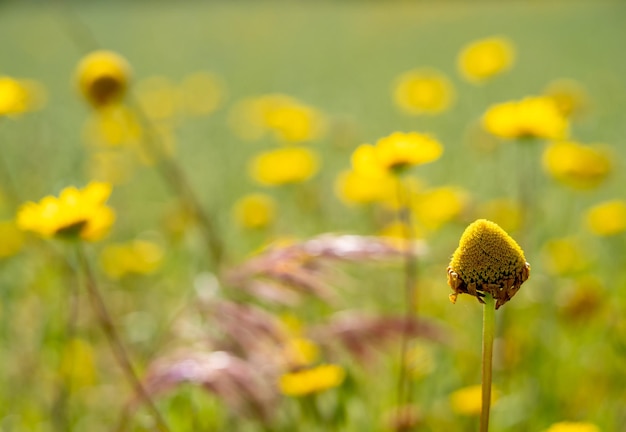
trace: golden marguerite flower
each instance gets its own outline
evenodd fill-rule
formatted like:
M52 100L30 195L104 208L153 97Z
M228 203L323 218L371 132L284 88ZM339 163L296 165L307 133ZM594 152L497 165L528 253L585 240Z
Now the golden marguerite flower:
M241 227L249 229L258 229L263 228L269 225L274 221L276 213L276 202L271 196L264 194L256 193L246 195L238 200L235 204L233 211L234 218Z
M573 142L557 142L548 146L544 152L543 157L543 165L545 170L553 177L562 183L575 189L591 189L600 185L608 176L612 170L611 155L607 148L600 146L588 146Z
M162 247L155 243L150 241L136 239L125 243L115 243L107 245L102 251L100 255L100 264L105 273L110 277L114 279L119 279L127 275L145 275L155 272L162 264L165 253Z
M474 41L463 48L458 57L458 68L461 73L467 80L478 84L510 69L514 62L515 58L515 51L513 45L508 39L501 37L490 37L483 39Z
M553 99L546 97L528 97L518 101L511 101L494 105L487 110L482 119L484 128L497 137L506 139L529 138L540 138L558 140L566 137L568 130L568 122L559 109Z
M402 74L396 81L393 94L396 105L404 112L411 115L432 114L438 114L448 109L454 100L454 89L449 79L439 71L432 69L415 69Z
M345 370L340 366L333 364L325 364L319 366L285 374L280 377L279 384L279 388L283 394L291 396L303 396L324 391L338 386L343 382L345 375Z
M6 76L0 76L0 116L9 115L18 115L29 111L33 111L40 108L45 102L46 96L44 87L38 82L31 80L17 79Z
M402 132L395 132L388 136L379 139L376 144L375 149L375 154L376 160L380 167L391 173L398 173L416 165L420 165L432 162L438 159L443 152L443 147L437 140L428 135L415 132L404 133Z
M600 432L600 428L595 425L591 423L585 422L559 422L551 425L545 432Z
M317 172L319 167L319 159L316 153L309 149L301 147L285 147L261 153L254 158L249 166L249 173L254 180L263 185L272 186L294 183L298 183L307 180Z
M616 235L626 231L626 201L616 199L603 202L596 205L589 209L586 214L586 218L587 226L592 233L598 236L603 236L603 237Z
M105 204L111 192L111 185L103 182L92 182L82 189L78 189L74 187L68 187L62 190L59 197L51 196L44 197L39 203L28 202L19 209L17 217L17 224L20 229L37 233L44 237L51 237L80 238L84 240L93 241L101 239L109 230L115 219L115 215L112 209Z
M480 384L461 388L453 392L449 397L450 403L452 410L455 414L471 416L480 415L482 407L482 387ZM498 392L492 390L491 395L491 403L494 404L498 398Z
M496 300L496 309L511 299L519 289L522 283L528 279L530 271L530 265L526 262L523 251L515 241L501 228L493 222L483 219L478 219L467 227L462 236L448 268L448 283L454 292L450 296L450 300L454 303L459 294L465 293L475 296L483 304L482 297L488 293Z
M76 72L76 77L79 89L82 94L94 107L99 108L120 102L124 97L130 81L131 69L127 61L117 53L105 50L99 50L90 53L82 59L78 65Z

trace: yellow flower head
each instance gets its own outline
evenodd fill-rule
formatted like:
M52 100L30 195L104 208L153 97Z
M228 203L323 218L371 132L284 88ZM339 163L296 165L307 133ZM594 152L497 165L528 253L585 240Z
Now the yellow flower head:
M88 102L97 108L113 104L121 101L126 92L129 83L131 71L130 67L126 60L116 53L111 51L99 50L89 54L80 61L76 71L76 77L79 89Z
M32 111L37 109L43 105L45 98L45 91L41 84L30 80L20 80L5 76L0 76L0 116L7 115L17 115L28 111Z
M410 115L431 114L437 114L444 111L449 108L454 99L454 89L451 83L446 76L433 69L415 69L401 75L397 80L395 85L393 94L395 103L401 110Z
M271 186L302 182L309 179L318 171L319 165L319 159L316 153L306 148L298 147L287 147L261 153L252 160L249 169L250 176L256 181L262 185Z
M598 236L612 236L626 231L626 201L617 199L601 203L591 208L587 211L586 218L587 226L592 233Z
M591 423L583 422L559 422L551 425L545 432L600 432L600 428L595 425Z
M416 217L420 224L431 230L436 230L446 223L459 216L466 206L468 199L468 193L458 187L444 186L443 187L433 188L417 194L414 200L413 210Z
M607 177L611 173L612 167L611 156L607 149L599 146L587 146L574 142L558 142L552 144L545 149L543 156L543 165L545 170L557 180L575 189L590 189L599 186Z
M71 187L65 188L58 197L48 196L42 199L39 203L29 202L23 205L20 209L17 216L17 224L20 229L35 232L45 237L68 237L72 238L79 237L85 240L92 241L99 240L108 232L114 221L115 215L112 209L105 204L111 192L111 184L99 182L92 182L82 189Z
M528 97L518 101L511 101L495 105L489 108L483 117L483 125L489 132L498 137L507 139L524 138L564 139L567 134L569 124L552 99L547 97Z
M574 117L583 113L589 104L589 97L584 87L577 81L570 79L559 79L552 82L544 89L543 94L549 98L553 99L558 108L565 117Z
M515 58L515 51L513 45L508 39L501 37L491 37L475 41L463 48L458 58L458 67L463 76L469 81L477 83L484 81L510 69L514 62Z
M511 299L519 289L522 283L528 279L530 271L530 265L526 262L523 252L517 243L501 228L493 222L480 218L468 226L464 232L447 270L448 276L448 283L454 292L450 296L450 300L454 303L458 294L467 293L476 297L481 302L484 295L488 292L496 301L496 309Z
M273 198L264 194L250 194L243 197L236 202L233 211L235 219L239 225L245 228L254 229L264 228L272 223L275 218L276 208L276 204Z
M450 396L450 404L453 412L457 414L472 416L481 414L482 404L482 385L475 385L462 388L453 392ZM498 397L497 391L491 391L491 404L493 405L496 401Z
M379 177L366 175L354 170L351 170L340 173L335 182L335 191L337 196L346 204L364 204L378 202L385 200L390 196L395 196L396 185L392 176L385 176Z
M388 136L379 139L374 148L375 162L377 166L390 173L399 173L413 166L429 163L439 158L443 152L443 147L438 141L428 135L415 132L404 133L400 132L395 132Z
M100 262L101 266L107 275L114 279L118 279L126 275L141 275L153 273L161 266L163 260L164 252L160 246L153 242L142 240L135 240L127 243L118 243L107 245L103 250L100 256Z
M285 374L280 377L279 383L279 387L282 393L289 396L303 396L324 391L339 386L343 381L345 377L345 370L340 366L332 364L327 364L311 368Z

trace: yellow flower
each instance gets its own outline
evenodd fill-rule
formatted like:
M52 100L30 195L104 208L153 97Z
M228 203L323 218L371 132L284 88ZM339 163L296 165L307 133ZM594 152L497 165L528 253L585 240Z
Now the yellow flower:
M551 425L545 432L600 432L600 428L595 425L591 423L583 422L559 422Z
M118 243L107 245L100 254L100 262L101 266L107 275L114 279L118 279L126 275L141 275L153 273L161 266L163 260L164 252L162 248L155 243L143 240L134 240L127 243Z
M137 98L143 113L152 120L161 121L169 121L174 119L178 113L180 97L179 89L166 77L160 76L152 76L139 81L135 87Z
M317 361L319 357L319 347L312 341L306 338L300 337L295 337L289 339L285 348L285 354L289 363L290 364L299 367L309 365Z
M553 99L558 108L565 117L572 117L582 114L589 104L588 100L589 98L585 89L579 82L571 79L558 79L548 84L542 93L549 98Z
M130 76L131 72L130 67L126 60L115 52L103 50L91 52L80 61L76 71L76 77L79 89L83 95L94 107L99 108L119 102L123 99L129 84Z
M516 231L521 227L523 219L523 210L517 201L506 198L499 198L487 202L483 204L478 208L477 213L481 216L496 223L507 232Z
M473 415L480 415L482 407L482 385L475 385L462 388L453 392L450 396L450 402L452 410L456 414L472 416ZM492 390L491 395L491 404L493 405L497 401L498 397L497 391Z
M345 377L345 370L340 366L332 364L327 364L312 368L284 374L280 378L279 383L279 387L282 393L289 396L303 396L324 391L339 386L343 381Z
M245 228L255 229L267 227L275 220L276 204L273 198L264 194L250 194L243 197L236 202L234 208L234 216L239 225Z
M578 239L571 238L550 239L543 247L543 252L546 258L546 266L552 274L561 275L565 275L575 273L584 270L588 263L587 257L588 253Z
M393 94L396 105L403 111L408 114L414 115L427 114L437 114L448 109L453 102L454 98L454 89L451 83L446 76L433 69L415 69L401 75L396 81Z
M448 282L454 293L450 295L450 299L454 304L458 294L467 293L476 297L481 302L484 295L488 292L496 301L496 309L511 299L519 289L522 283L528 279L530 271L530 265L526 262L523 252L517 243L501 228L493 222L480 218L468 226L462 236L448 268Z
M0 243L0 259L6 258L16 254L21 250L24 242L24 234L19 230L14 221L10 220L8 221L0 221Z
M626 231L626 201L617 199L601 203L589 209L586 215L587 226L592 233L599 236L612 236Z
M42 199L39 203L29 202L23 205L20 209L17 216L17 224L20 229L35 232L45 237L57 236L62 237L79 237L85 240L94 241L103 237L113 224L115 217L113 210L105 204L111 192L111 184L98 182L92 182L80 190L74 187L65 188L58 197L48 196Z
M557 180L575 189L590 189L598 186L605 180L612 170L611 156L606 148L599 146L585 146L575 142L558 142L552 144L545 149L543 156L543 163L545 170Z
M413 210L416 217L420 224L426 228L432 230L436 230L446 223L459 216L466 206L468 201L468 195L466 191L456 187L446 186L427 190L417 194L414 199Z
M116 150L97 151L91 155L86 167L89 177L95 180L110 183L113 185L118 185L126 183L132 176L134 165L133 160L127 152Z
M512 101L494 105L487 110L483 117L483 125L489 132L498 137L507 139L522 138L564 139L568 131L568 123L552 99L545 97L528 97L518 101Z
M260 184L270 186L301 182L309 179L318 171L319 161L317 154L311 150L299 147L287 147L261 153L252 160L249 169L249 173L252 178Z
M225 93L224 86L221 81L216 75L206 72L196 72L185 77L181 83L180 90L181 105L187 115L193 115L198 116L209 115L219 108L225 98Z
M510 69L514 62L515 58L515 53L513 45L508 39L501 37L491 37L475 41L467 45L460 53L458 59L458 67L462 75L469 81L479 83Z
M394 173L401 172L413 166L429 163L439 158L443 152L443 147L438 141L428 135L412 132L408 133L396 132L388 136L379 139L374 147L375 155L375 160L379 167L389 172Z
M136 145L142 140L143 132L140 124L135 114L129 108L119 105L110 106L104 107L92 114L85 124L83 131L83 138L86 143L101 147L112 147Z
M383 201L390 196L394 196L396 187L392 177L388 176L379 177L366 175L354 170L349 170L340 173L335 182L335 191L337 196L346 204L363 204Z
M304 104L293 98L282 94L271 94L257 98L247 99L237 104L231 113L230 122L234 132L243 139L250 140L258 140L267 133L271 133L280 140L289 143L297 143L314 140L323 135L325 128L324 116L317 109Z
M32 80L20 80L5 76L0 76L0 116L7 115L15 115L38 109L43 105L45 98L45 91L42 85Z

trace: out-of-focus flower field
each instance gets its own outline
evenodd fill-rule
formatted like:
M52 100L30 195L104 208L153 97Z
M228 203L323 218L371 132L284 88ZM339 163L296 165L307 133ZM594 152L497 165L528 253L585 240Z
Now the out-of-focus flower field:
M161 2L8 2L0 5L0 432L106 431L476 431L481 410L481 348L482 314L480 283L490 283L497 301L490 431L565 432L626 431L626 113L626 3L614 1L486 2L321 1ZM514 251L509 255L483 250L489 260L467 258L467 239L451 259L467 226L478 220Z

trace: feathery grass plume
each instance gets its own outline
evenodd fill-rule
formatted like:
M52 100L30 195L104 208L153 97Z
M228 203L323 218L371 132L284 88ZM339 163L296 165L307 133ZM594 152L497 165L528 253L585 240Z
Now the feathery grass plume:
M483 297L487 293L497 300L496 309L503 305L515 295L523 282L529 278L530 266L526 261L522 250L516 242L501 228L493 222L483 219L479 219L468 226L460 239L459 246L454 253L447 271L449 285L453 291L449 299L454 303L459 294L465 293L475 296L483 304Z
M107 234L115 219L115 212L105 204L111 192L111 185L103 182L92 182L82 189L78 189L74 187L69 187L62 190L58 198L53 196L44 197L39 203L29 202L25 204L19 209L17 217L17 224L20 229L35 232L44 237L52 237L79 238L89 241L99 240Z
M76 72L76 78L79 90L88 102L92 104L95 108L100 108L120 102L123 98L127 90L131 76L131 68L127 61L121 56L115 52L104 50L94 51L82 58L77 67Z
M515 50L512 42L505 38L499 36L495 36L474 41L465 46L460 53L457 60L458 68L464 78L469 81L475 83L482 83L493 77L510 69L515 61Z
M422 69L417 69L406 72L397 78L394 88L393 96L396 104L404 113L411 115L418 115L425 114L434 115L443 112L449 108L454 101L455 95L453 86L449 79L442 73L434 69L426 68Z

